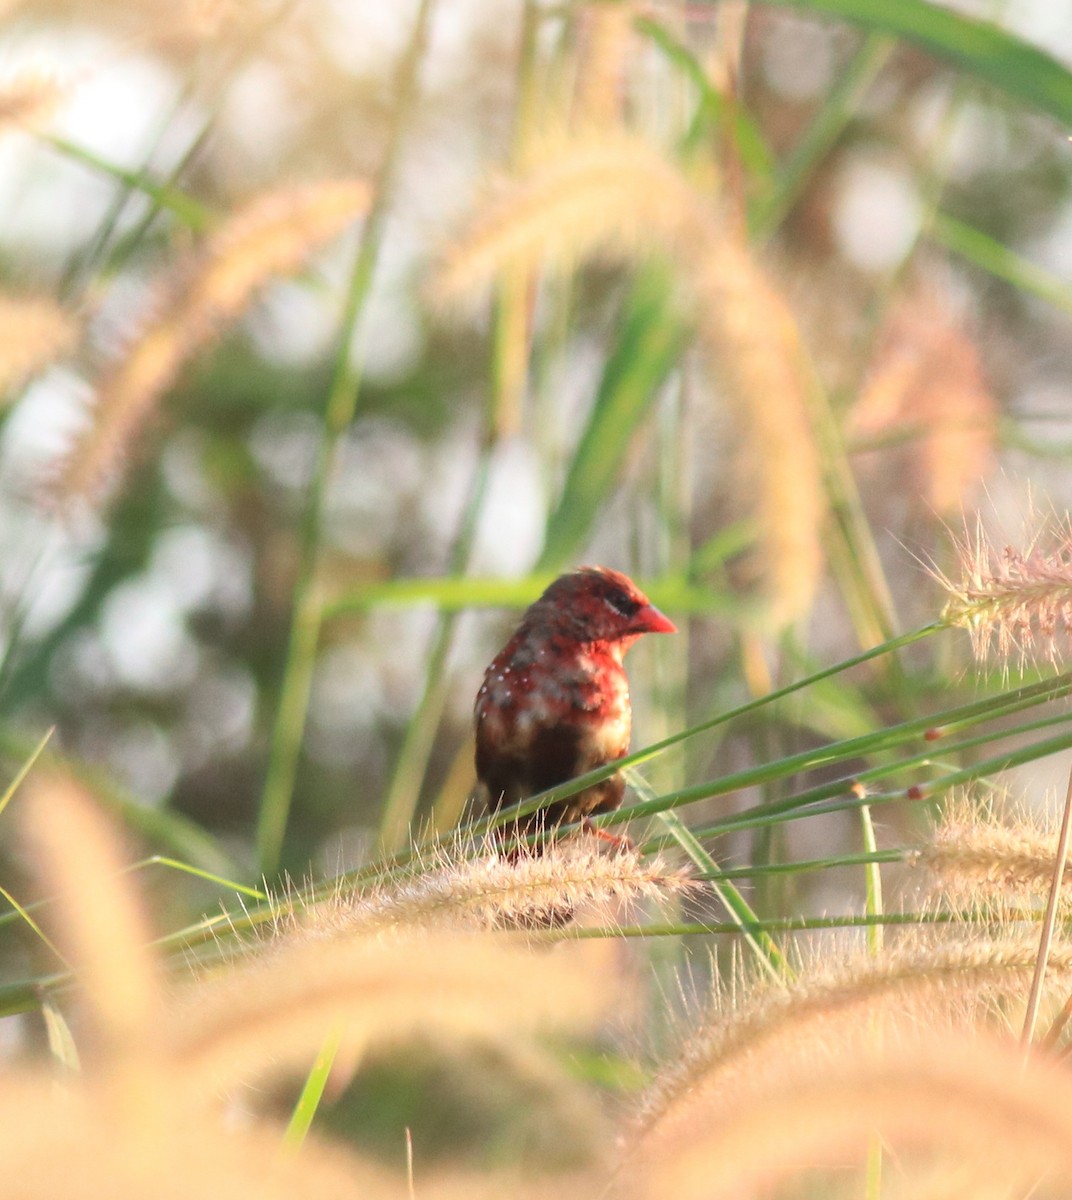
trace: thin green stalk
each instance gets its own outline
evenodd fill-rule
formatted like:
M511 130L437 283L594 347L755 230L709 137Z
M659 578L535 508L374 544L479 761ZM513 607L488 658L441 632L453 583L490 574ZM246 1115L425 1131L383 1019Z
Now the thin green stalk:
M450 556L447 577L464 575L469 562L480 516L486 496L493 454L501 434L512 428L524 388L525 370L515 358L517 348L514 339L519 329L527 351L528 340L529 279L510 272L496 295L491 370L493 381L485 409L483 445L461 525ZM386 852L398 851L411 827L434 742L449 691L446 663L457 623L456 615L440 610L427 656L422 696L406 730L382 809L379 831L379 846ZM514 151L521 152L537 117L537 64L540 10L528 1L523 10L520 35L517 102L514 119Z
M737 867L720 867L710 876L701 872L692 877L703 880L710 878L718 880L730 880L770 874L797 874L881 863L903 863L911 851L901 848L865 853L831 856L819 859L792 860L763 864L747 864Z
M217 884L259 902L267 901L269 898L265 892L211 872L174 859L158 855L153 855L126 866L120 873L124 875L144 870L152 866L163 866L176 872ZM53 903L55 897L47 896L31 902L18 910L0 914L0 927L15 922L25 913L29 913Z
M930 239L996 277L1027 293L1042 299L1062 311L1072 314L1072 289L1056 275L1012 250L996 239L944 212L938 211L933 214L928 231Z
M458 618L456 614L440 613L428 652L423 691L416 710L408 725L384 803L379 830L379 845L388 853L396 851L404 842L413 818L435 737L449 690L450 681L446 671L446 663ZM449 573L453 575L463 571L470 558L479 518L487 492L491 453L490 445L481 455L465 514L452 552Z
M864 95L888 58L895 44L893 38L873 32L867 35L820 108L778 173L775 189L766 199L758 204L751 223L753 236L765 241L783 222L819 165L833 147L854 116Z
M1024 747L936 777L919 789L898 789L894 792L872 794L866 797L854 797L825 804L817 804L819 788L780 801L776 812L771 812L771 806L760 806L692 831L696 837L704 839L778 823L856 809L866 804L872 805L936 799L953 789L1067 749L1072 745L1072 732L1061 736L1036 742ZM641 853L652 853L666 848L672 844L670 840L657 837L645 842L641 848Z
M736 926L744 935L762 967L774 981L780 982L793 978L793 973L777 943L765 932L753 932L759 919L734 884L719 879L717 864L674 812L659 813L659 819L672 837L700 870L716 896L729 913Z
M179 189L166 184L158 185L141 170L129 170L118 166L87 148L58 135L42 135L42 142L65 156L75 160L110 178L147 195L161 208L172 212L185 224L195 230L202 230L212 225L213 211Z
M981 918L972 913L930 912L887 913L880 916L800 917L759 920L749 925L748 932L774 934L848 928L867 928L877 923L884 925L912 925L970 923ZM546 940L563 940L617 937L635 938L721 934L741 935L744 931L737 922L689 922L673 924L652 924L606 928L569 926L562 930L548 931L540 936ZM0 1018L38 1010L43 996L54 994L71 984L74 973L66 971L0 985ZM1037 910L1009 913L1009 920L1038 920L1041 915Z
M363 235L353 265L342 323L342 336L325 413L324 424L301 540L301 554L295 590L294 613L280 698L256 832L256 844L262 873L273 876L278 868L291 805L306 717L323 608L317 576L326 494L342 436L354 418L364 363L358 341L360 322L378 258L388 211L388 201L404 132L416 102L418 69L423 55L434 0L421 0L406 50L399 67L395 92L398 98Z
M827 917L801 917L761 919L749 926L748 932L773 934L860 928L867 929L877 924L884 926L920 926L934 924L973 924L986 919L985 915L932 911L927 912L887 913L880 916L850 915ZM685 923L605 927L568 927L541 935L548 940L586 940L596 938L620 937L635 938L721 934L742 935L745 931L734 922L689 922ZM1039 919L1039 912L1026 911L1008 915L1010 919ZM4 994L0 988L0 1002Z
M828 765L896 746L927 729L927 719L906 722L891 729L832 743L827 746L806 751L660 796L651 801L644 801L591 820L598 826L619 823L762 784L823 765ZM853 781L867 782L933 760L934 750L928 749L918 754L891 764L879 765L788 798L763 804L757 811L776 813L847 790ZM1062 723L1071 719L1067 713L1004 731L1003 737ZM946 746L948 751L965 750L995 740L996 734L988 734ZM1072 680L1063 676L1061 695L1072 690ZM1022 701L1024 706L1053 698L1052 694L1041 699L1033 693L1029 701ZM990 720L985 710L976 714L978 721ZM511 815L524 809L509 809Z
M0 814L4 811L23 782L47 746L55 731L55 726L48 729L26 759L11 782L0 797Z
M36 921L30 914L27 907L23 906L8 890L0 885L0 896L10 904L17 917L23 921L46 947L53 953L57 960L69 966L68 961L58 948L44 932Z
M297 1152L304 1142L320 1104L342 1040L342 1027L336 1027L331 1030L325 1038L310 1070L283 1136L283 1146L287 1151Z

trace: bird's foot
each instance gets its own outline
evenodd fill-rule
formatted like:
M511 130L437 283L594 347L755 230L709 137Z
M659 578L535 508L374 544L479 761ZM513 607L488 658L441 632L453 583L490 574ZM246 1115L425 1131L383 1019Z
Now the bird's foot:
M580 824L581 830L594 836L598 839L612 845L620 851L635 851L635 842L627 835L617 835L608 830L594 824L591 818L586 816L582 818Z

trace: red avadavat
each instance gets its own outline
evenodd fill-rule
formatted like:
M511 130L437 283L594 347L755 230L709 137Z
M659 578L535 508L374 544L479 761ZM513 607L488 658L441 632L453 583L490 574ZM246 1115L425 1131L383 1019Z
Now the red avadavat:
M643 633L676 632L676 628L625 575L604 567L585 567L556 579L527 611L513 637L488 667L475 704L476 766L479 783L488 807L494 812L625 756L630 745L631 707L623 657L626 651ZM624 791L624 777L616 775L520 820L521 831L540 831L618 808Z

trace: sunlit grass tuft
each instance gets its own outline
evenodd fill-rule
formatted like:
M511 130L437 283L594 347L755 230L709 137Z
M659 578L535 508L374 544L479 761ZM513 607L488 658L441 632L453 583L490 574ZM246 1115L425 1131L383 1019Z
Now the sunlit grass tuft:
M1072 627L1072 531L1067 520L1040 530L1022 551L1008 545L1001 549L990 543L980 523L973 534L968 531L957 543L959 579L937 575L950 596L943 614L946 621L969 630L976 659L984 660L993 649L1001 660L1019 659L1021 663L1042 658L1057 662L1059 650Z
M1021 806L1000 815L992 803L962 796L947 804L927 844L915 854L915 860L931 874L938 890L952 902L972 902L980 904L1025 903L1046 896L1056 865L1057 831L1053 823L1036 810Z
M479 848L447 842L416 853L415 860L404 869L387 875L381 883L355 888L342 884L328 900L303 901L300 892L287 906L294 916L282 918L282 931L291 924L299 930L347 933L394 928L476 930L527 928L537 930L587 910L604 912L624 903L659 902L698 887L685 873L656 856L643 858L627 845L608 852L591 838L561 839L537 855L504 856L496 839L490 835Z

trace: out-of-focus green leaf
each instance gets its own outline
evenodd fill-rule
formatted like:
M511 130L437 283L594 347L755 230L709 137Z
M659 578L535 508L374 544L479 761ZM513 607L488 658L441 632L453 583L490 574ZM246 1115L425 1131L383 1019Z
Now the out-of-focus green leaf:
M355 589L325 606L325 614L327 618L376 608L403 608L433 606L443 611L457 611L474 608L522 609L528 606L555 577L555 571L544 571L515 579L495 579L472 577L425 578L388 580ZM675 578L640 580L641 586L654 602L674 615L708 614L731 615L737 608L727 595L704 585Z
M686 48L664 24L646 17L634 20L634 28L653 42L685 75L697 90L699 103L685 139L686 146L698 140L710 124L719 124L728 118L732 119L734 136L743 165L747 168L753 185L769 187L773 180L774 157L758 125L737 103L731 109L726 100L712 85L706 71L695 55Z
M898 36L925 49L940 58L1001 89L1011 98L1044 111L1065 125L1072 125L1072 73L1053 57L993 24L918 0L760 0L765 3L809 11L818 15L835 17L869 28Z
M683 328L671 309L671 285L662 274L652 271L639 278L623 317L615 347L608 360L588 422L570 466L558 504L548 520L545 544L537 567L551 571L567 563L583 546L614 484L634 436L657 391L675 365L684 339Z
M1067 312L1072 312L1072 290L1055 275L1018 254L987 234L943 213L937 213L934 218L930 231L932 237L946 248L964 257L974 264L1023 291L1036 296Z

